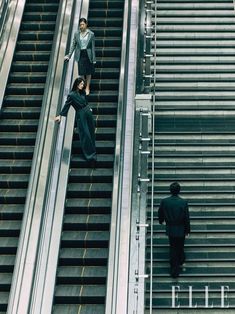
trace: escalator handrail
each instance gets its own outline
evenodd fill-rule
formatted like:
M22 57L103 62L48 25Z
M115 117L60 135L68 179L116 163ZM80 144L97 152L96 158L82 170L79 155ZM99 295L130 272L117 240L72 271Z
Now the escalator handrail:
M121 52L121 59L119 83L118 104L117 112L116 139L114 164L113 181L113 189L112 198L111 217L110 238L109 247L108 272L106 294L106 301L105 314L112 314L116 313L116 304L118 293L118 280L120 248L121 226L121 205L122 197L121 193L122 189L124 164L124 140L125 134L126 112L126 107L127 101L126 97L127 93L128 75L128 51L130 34L129 33L129 25L131 6L131 0L127 1L124 1L123 28Z
M152 100L152 110L151 114L152 118L152 141L151 174L151 206L150 229L150 282L149 309L149 313L152 314L153 310L153 302L152 298L153 292L153 239L154 217L154 195L155 191L154 187L155 175L155 123L155 116L157 108L156 98L157 88L157 26L158 20L157 22L158 12L158 0L154 0L154 25L153 30L154 50L153 54L154 60L154 70L153 77Z
M24 314L28 313L28 309L30 302L30 297L35 268L35 262L37 257L38 241L40 233L40 228L43 216L44 199L51 158L52 142L53 137L56 127L53 118L56 114L60 92L60 87L62 83L63 63L65 52L65 44L62 40L68 26L63 27L65 8L65 1L61 1L57 16L56 27L53 42L44 94L42 103L42 107L35 146L29 183L29 187L27 192L26 201L20 235L11 288L7 313L11 314L18 313Z
M1 35L0 46L0 102L0 111L2 108L2 106L8 78L13 58L17 40L18 35L25 6L26 0L16 0L18 1L13 1L7 6L4 19L4 27L5 27L4 31ZM1 24L0 29L1 31Z
M52 313L54 292L56 282L57 266L58 262L63 223L64 211L64 206L66 198L67 186L69 171L75 114L75 110L70 110L66 119L62 117L60 125L54 137L55 142L50 172L50 179L47 188L46 201L44 209L45 213L45 217L42 224L42 230L39 247L39 252L36 269L30 309L30 313L35 314L48 313ZM58 112L60 112L61 107L64 103L73 81L77 77L76 68L74 65L74 55L70 60L68 65L63 74L64 78L63 82L64 84L58 106ZM73 11L74 15L71 19L70 26L69 25L71 38L78 28L79 17L88 15L89 0L73 0ZM67 46L71 46L69 40Z

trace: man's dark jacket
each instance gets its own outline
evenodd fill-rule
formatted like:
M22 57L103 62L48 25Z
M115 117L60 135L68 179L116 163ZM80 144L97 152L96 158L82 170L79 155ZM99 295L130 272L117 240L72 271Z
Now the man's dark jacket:
M189 216L188 205L187 201L178 196L173 195L169 197L162 200L158 211L159 223L162 224L165 220L166 224L166 234L171 237L184 237L185 235L190 233L190 221Z

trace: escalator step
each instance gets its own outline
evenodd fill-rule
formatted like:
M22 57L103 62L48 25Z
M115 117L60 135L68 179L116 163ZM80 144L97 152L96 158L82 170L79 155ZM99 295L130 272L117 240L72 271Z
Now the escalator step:
M107 264L108 253L108 249L106 248L62 248L60 252L59 263L60 265L67 266L71 265L72 266L106 266Z
M97 169L83 169L85 170L79 169L71 169L70 180L70 182L82 182L86 183L107 182L112 182L113 172L113 170L111 169L107 169L99 168Z
M23 215L24 207L24 205L16 204L7 204L3 205L2 203L0 211L0 216L1 220L11 220L9 219L17 220L21 220Z
M110 216L108 215L97 215L99 214L93 215L74 215L70 214L72 215L67 215L64 222L65 226L65 230L77 230L77 228L82 228L83 225L85 231L86 230L101 230L103 235L105 235L105 233L103 233L104 230L108 230L107 226L109 226L110 222ZM98 237L99 233L97 233Z
M53 313L60 314L78 314L76 313L85 314L91 314L95 313L98 314L102 314L105 312L105 308L104 305L96 304L68 304L62 305L64 304L58 304L53 307Z
M41 106L43 98L43 96L41 95L8 95L4 97L4 103L5 107L10 107L12 106L17 107L15 106L24 107L37 107Z
M61 303L65 303L69 302L73 304L75 304L78 302L82 304L87 303L98 303L102 304L104 303L105 295L105 286L103 285L91 285L87 286L79 285L60 285L56 288L55 295L56 302Z
M29 73L20 72L22 73L15 72L11 72L9 78L9 83L45 83L46 79L46 73L44 72L39 72ZM22 60L21 58L30 58L34 57L32 53L27 52L23 52L22 55L18 54L16 54L16 59L17 61L19 57ZM46 58L50 56L47 53L45 54ZM43 54L38 55L44 58L44 54Z
M59 268L57 280L58 284L75 284L79 285L86 284L91 284L95 282L97 284L105 284L105 280L107 275L107 268L105 267L97 267L93 266L85 267L81 267L77 266L69 267L64 266Z
M21 26L22 31L34 31L32 30L39 31L43 31L43 30L47 31L52 30L54 31L55 26L55 22L53 21L40 21L40 23L36 23L33 21L22 21Z
M102 198L94 198L90 199L86 198L71 198L66 200L66 213L71 214L79 212L79 214L84 214L88 213L93 214L100 214L104 213L109 214L111 210L111 201L110 199Z
M25 12L24 15L24 21L37 21L39 24L42 21L53 21L55 22L57 16L57 12L41 12L40 16L38 13L39 12Z
M64 226L64 230L61 242L61 247L66 248L66 247L83 248L103 248L107 247L109 239L109 224L110 222L105 225L104 223L96 224L94 227L94 223L91 227L85 224L79 223L70 224L65 222ZM100 231L93 231L91 230L96 229ZM73 231L66 231L68 230L75 230Z

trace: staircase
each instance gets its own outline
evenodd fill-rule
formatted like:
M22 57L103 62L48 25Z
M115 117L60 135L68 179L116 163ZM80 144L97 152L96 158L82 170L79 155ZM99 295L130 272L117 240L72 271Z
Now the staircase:
M0 219L0 313L6 313L14 266L15 259L26 197L36 136L41 108L51 49L55 26L56 17L58 9L58 1L53 1L27 0L16 47L13 61L0 117Z
M90 0L89 14L88 18L89 26L96 36L96 52L97 58L96 71L92 80L91 93L89 97L89 102L92 107L96 125L96 141L98 157L97 169L92 169L82 156L77 132L74 133L69 179L67 190L64 221L58 265L54 301L53 313L86 314L90 313L101 314L105 313L105 304L107 269L111 213L111 199L113 187L113 166L115 145L116 123L118 99L121 47L124 0L113 0L109 1L95 0Z
M235 14L233 0L157 0L157 52L156 99L157 104L154 154L155 160L154 204L155 208L154 218L153 259L153 313L227 313L235 313L235 214L234 210L235 200L235 40ZM169 195L169 184L177 180L182 186L182 196L188 199L191 219L191 233L185 244L186 262L178 279L172 279L169 274L168 240L165 234L165 227L158 224L157 217L157 210L161 199ZM147 234L146 272L150 273L150 229ZM230 308L223 308L221 304L221 286L228 286L230 291L224 305ZM176 308L172 307L172 288L179 285L178 299L175 303ZM146 283L146 308L145 313L149 313L149 294L150 284L149 279ZM147 213L150 222L151 187L149 186L148 206ZM205 302L205 285L209 290L208 308ZM192 286L192 303L190 308L189 286ZM149 160L149 175L151 172L151 164Z

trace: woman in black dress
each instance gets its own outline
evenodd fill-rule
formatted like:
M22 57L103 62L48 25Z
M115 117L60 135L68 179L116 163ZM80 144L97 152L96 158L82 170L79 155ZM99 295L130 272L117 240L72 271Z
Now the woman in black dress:
M78 63L78 74L84 78L86 78L87 83L86 88L86 94L89 95L90 91L90 85L91 77L94 73L94 64L96 63L95 48L95 38L94 34L88 27L87 21L84 17L79 20L79 30L74 35L73 41L68 55L65 56L65 61L68 61L71 57L75 49L75 59Z
M96 159L95 133L95 126L91 108L88 104L86 95L85 90L85 82L83 78L77 78L74 82L71 92L68 94L67 99L59 115L55 117L55 121L60 122L61 120L61 116L67 116L70 106L73 106L76 112L76 118L80 140L82 152L83 152L85 159L91 162L92 166L95 167Z

